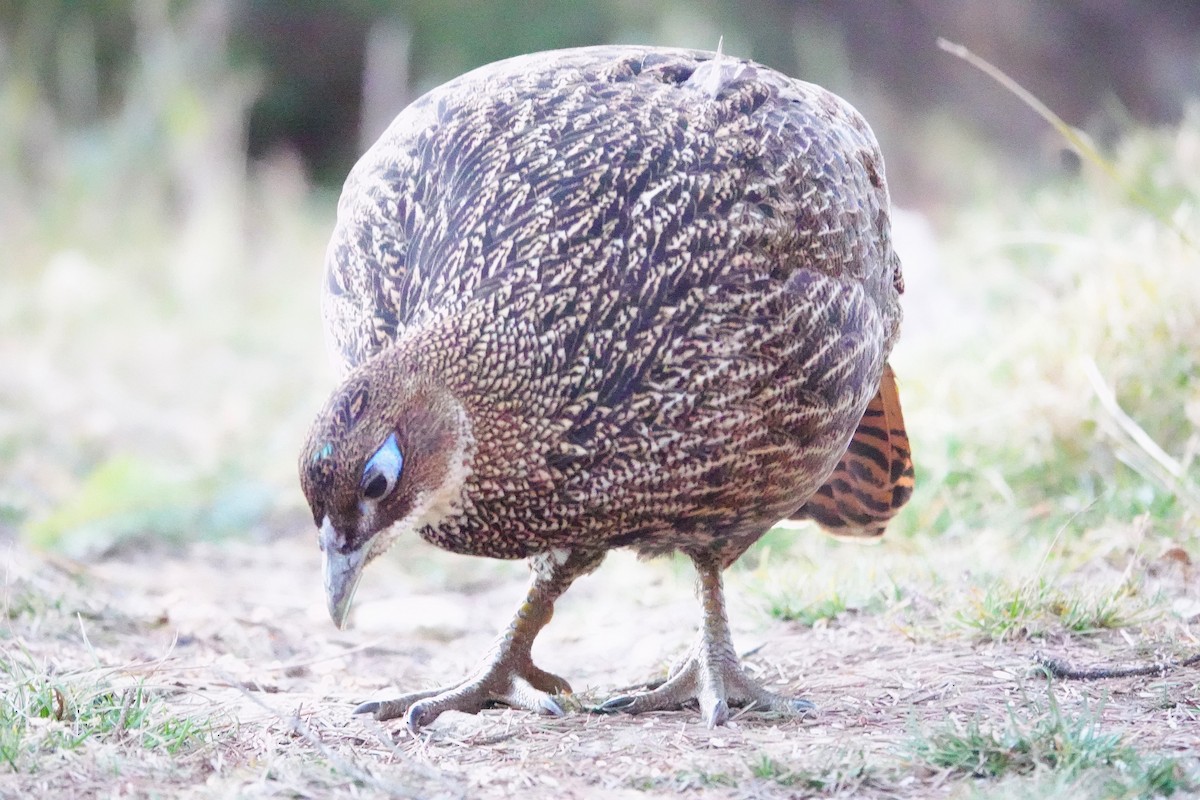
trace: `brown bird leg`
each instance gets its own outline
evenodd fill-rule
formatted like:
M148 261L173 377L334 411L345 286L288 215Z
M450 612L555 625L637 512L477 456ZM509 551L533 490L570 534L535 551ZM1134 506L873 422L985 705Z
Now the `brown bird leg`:
M599 711L637 714L648 711L673 710L692 700L699 702L702 717L711 729L727 721L729 705L793 714L809 712L815 707L806 700L789 698L766 690L744 673L732 643L725 608L722 585L722 564L717 554L706 554L691 556L699 574L699 591L703 608L703 622L698 640L685 657L672 668L666 682L649 691L612 698L599 707Z
M561 717L563 710L552 696L572 693L569 684L561 678L537 667L532 663L531 648L536 635L552 618L554 603L576 578L597 568L606 554L602 551L561 550L533 557L530 561L532 575L526 597L505 632L499 636L474 672L460 684L410 693L392 700L364 703L355 709L354 714L372 714L380 721L404 716L407 728L414 734L448 710L475 713L495 703Z

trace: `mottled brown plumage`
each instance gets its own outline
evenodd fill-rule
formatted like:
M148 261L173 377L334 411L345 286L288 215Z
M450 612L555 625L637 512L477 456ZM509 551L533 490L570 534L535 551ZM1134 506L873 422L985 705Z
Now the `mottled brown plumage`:
M328 334L348 373L316 421L301 460L301 479L321 533L331 613L341 624L363 565L408 530L457 553L534 560L528 603L477 674L459 686L363 707L383 718L405 714L414 730L448 708L473 711L494 700L550 712L566 683L533 667L527 648L572 578L596 567L608 549L625 545L647 555L679 550L690 556L700 572L706 613L700 641L664 688L606 704L606 708L642 712L697 698L710 725L724 720L727 701L789 710L797 706L760 689L741 672L725 624L719 574L778 520L797 512L831 525L839 508L850 525L879 531L907 495L899 488L881 509L863 500L911 479L911 469L864 474L874 459L847 462L829 496L814 496L838 465L874 396L896 412L887 458L908 450L893 383L880 384L899 325L900 265L892 250L882 159L867 124L850 106L826 91L745 61L690 51L605 47L536 54L487 66L436 89L405 110L347 179L328 256L324 306Z

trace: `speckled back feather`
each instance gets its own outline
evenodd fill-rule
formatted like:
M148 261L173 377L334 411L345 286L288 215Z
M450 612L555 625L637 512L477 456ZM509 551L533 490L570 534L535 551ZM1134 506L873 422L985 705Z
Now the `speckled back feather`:
M900 267L891 247L882 160L866 122L836 95L753 64L708 74L709 53L611 46L516 58L472 72L430 93L405 110L349 176L328 257L324 309L330 341L345 365L366 380L396 368L443 386L467 409L476 448L458 514L420 532L429 541L455 551L518 558L561 546L634 546L645 553L718 547L730 561L773 523L798 507L829 477L876 390L899 326Z

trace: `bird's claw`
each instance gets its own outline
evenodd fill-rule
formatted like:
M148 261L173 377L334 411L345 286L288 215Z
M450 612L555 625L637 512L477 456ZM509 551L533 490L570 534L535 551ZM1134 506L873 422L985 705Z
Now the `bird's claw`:
M361 704L354 709L352 713L354 715L368 714L375 715L381 707L381 703L377 701L369 701Z
M541 711L550 716L561 717L566 714L560 704L552 696L546 696L541 698Z
M623 711L634 702L636 696L630 695L624 695L611 698L593 709L597 713L613 714Z
M424 726L434 721L441 711L437 709L435 704L426 699L425 701L419 701L410 708L404 717L405 726L411 735L417 735Z
M803 698L792 698L790 701L791 708L788 710L798 715L805 715L811 713L816 713L817 709L815 704Z
M728 704L724 698L709 694L700 697L701 713L708 729L713 729L723 724L728 720L729 714Z

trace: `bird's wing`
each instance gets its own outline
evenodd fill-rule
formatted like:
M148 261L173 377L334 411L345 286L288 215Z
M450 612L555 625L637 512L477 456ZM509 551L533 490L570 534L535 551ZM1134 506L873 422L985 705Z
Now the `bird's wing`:
M894 374L889 364L885 366L879 391L869 404L852 438L848 448L829 478L795 515L796 519L812 519L833 535L851 537L875 537L883 534L889 521L910 498L914 484L914 469Z
M511 265L541 266L548 275L561 274L545 232L547 218L559 234L574 231L570 249L576 252L601 200L636 200L638 191L622 185L622 175L638 176L624 167L618 153L604 153L635 129L628 98L622 113L605 113L600 121L585 122L586 111L606 110L604 98L590 96L623 76L671 71L689 74L711 53L642 47L600 46L519 56L479 68L434 89L406 107L348 175L327 257L322 305L331 352L346 369L360 363L436 313L448 311L517 278ZM606 199L592 196L583 177L600 178L615 184ZM547 275L529 275L527 270L518 279L529 286ZM647 87L664 85L650 78ZM568 270L578 284L587 282Z

